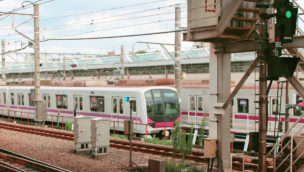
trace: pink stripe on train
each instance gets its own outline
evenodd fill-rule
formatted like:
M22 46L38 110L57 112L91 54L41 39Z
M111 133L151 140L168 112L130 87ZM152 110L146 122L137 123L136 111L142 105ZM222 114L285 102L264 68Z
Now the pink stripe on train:
M259 116L249 115L251 116L239 114L235 114L234 117L234 119L246 119L248 118L250 120L259 120ZM204 116L208 117L209 115L209 113L197 113L197 115L195 115L195 112L189 112L189 115L192 116ZM270 121L274 121L277 120L278 122L279 118L277 117L268 117L269 122ZM295 122L299 119L297 118L290 118L289 122ZM181 113L183 116L187 116L188 114L188 112L183 112ZM281 121L285 122L285 117L281 117ZM298 122L300 123L304 123L304 119L302 119Z

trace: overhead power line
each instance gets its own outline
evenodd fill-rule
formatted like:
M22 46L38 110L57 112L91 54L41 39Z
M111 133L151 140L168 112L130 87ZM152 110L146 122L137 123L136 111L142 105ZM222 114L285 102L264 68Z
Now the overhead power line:
M89 31L78 33L64 35L60 35L60 37L64 37L80 35L88 34L93 33L105 31L109 31L109 30L111 31L119 29L123 29L133 27L147 25L157 23L172 21L175 19L173 18L168 18L170 19L166 19L154 21L142 23L136 24L127 25L123 25L107 28L97 30L93 31Z
M174 30L168 31L157 32L145 33L139 34L123 35L111 36L99 37L95 37L79 38L55 38L47 39L43 41L40 42L53 41L63 41L80 40L89 40L106 39L113 39L118 38L131 37L146 36L151 35L166 34L170 33L186 31L186 29L182 29L178 30Z
M12 53L16 52L21 51L29 47L31 45L27 45L19 49L9 51L2 53L1 54L1 55L6 54Z
M49 27L44 27L43 30L51 30L62 29L66 29L72 27L95 24L102 22L102 23L112 21L117 21L133 19L141 18L146 17L155 16L165 14L169 14L167 13L163 13L153 14L141 16L136 16L131 18L127 18L115 19L116 17L125 16L136 14L141 14L146 12L159 10L173 7L176 5L174 4L172 5L165 6L154 8L148 9L131 12L125 13L120 14L109 17L104 18L95 20L93 19L88 19L87 21L70 23L71 24L53 26ZM113 17L113 20L109 20L112 19ZM173 13L175 12L170 12Z
M168 1L169 0L156 0L154 1L146 2L134 4L118 7L117 7L106 9L91 11L84 12L71 14L67 15L53 17L42 19L44 18L40 19L40 21L51 20L60 18L60 19L64 18L77 16L90 14L100 12L115 10L120 9L132 7L144 5L152 4L152 3Z

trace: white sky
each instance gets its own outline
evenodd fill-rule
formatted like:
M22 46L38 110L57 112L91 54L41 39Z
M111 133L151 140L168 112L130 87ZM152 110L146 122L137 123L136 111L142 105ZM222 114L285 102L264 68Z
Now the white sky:
M182 16L182 27L186 27L186 4L187 0L96 0L30 0L33 2L43 3L40 6L40 36L41 40L53 38L97 37L125 35L148 33L174 30L174 12L175 4L181 4ZM132 51L132 46L137 50L145 50L150 51L161 50L160 46L156 45L135 44L136 42L141 41L145 42L174 43L174 33L169 34L109 39L78 41L49 41L41 43L41 53L63 53L67 52L72 53L88 53L105 54L109 51L114 51L119 54L121 45L123 45L126 53ZM11 16L5 17L3 14L0 18L0 39L7 41L6 50L12 50L17 49L27 44L29 41L12 30L13 26L17 26L31 18L27 16ZM17 0L0 0L0 12L7 12L20 8L22 4L29 7L31 6L29 1ZM33 39L33 19L28 22L16 28L29 37ZM182 49L189 49L193 43L190 42L182 42ZM33 13L33 8L16 11L19 13ZM304 8L304 0L294 0L298 3ZM33 52L33 48L27 48L25 52ZM169 51L173 51L173 47L168 46Z
M186 27L186 0L104 0L100 1L94 0L53 0L53 1L40 5L40 40L54 38L99 37L138 34L174 30L174 12L175 4L180 3L182 12L182 27ZM89 53L96 53L105 54L109 51L115 51L120 54L120 48L123 44L126 53L130 52L134 46L136 50L143 50L152 51L162 49L157 45L152 45L148 46L144 44L134 44L139 41L148 42L174 43L174 33L170 34L146 36L97 40L75 41L49 41L41 43L41 52L52 52ZM0 17L0 37L8 42L6 47L9 49L21 48L21 43L26 44L28 41L12 30L12 25L16 26L30 19L30 17L22 16L9 17L2 19L4 16ZM0 11L7 12L20 7L23 1L19 0L2 0L0 3ZM33 20L17 28L21 32L33 39ZM33 13L33 7L28 9L17 11L20 13ZM186 42L182 44L184 49L189 49L193 43ZM43 3L50 0L41 0L37 3ZM30 6L26 1L22 4ZM174 47L167 47L172 51ZM26 51L33 51L29 47ZM32 0L33 3L39 0Z

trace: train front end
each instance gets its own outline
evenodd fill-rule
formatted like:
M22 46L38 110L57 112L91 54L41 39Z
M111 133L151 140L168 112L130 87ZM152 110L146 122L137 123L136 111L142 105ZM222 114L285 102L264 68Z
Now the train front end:
M148 131L148 133L162 133L163 130L169 131L174 129L175 123L181 120L180 111L180 104L178 95L176 90L172 88L164 88L160 89L152 89L145 91L145 98L147 117L147 122L149 126Z

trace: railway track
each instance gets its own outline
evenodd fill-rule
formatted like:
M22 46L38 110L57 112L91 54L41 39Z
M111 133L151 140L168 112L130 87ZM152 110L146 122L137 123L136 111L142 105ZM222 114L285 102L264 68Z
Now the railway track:
M0 149L0 171L17 172L26 172L30 171L33 172L38 172L42 171L47 172L68 172L68 170L58 167L52 165L47 163L43 162L24 156L15 153L4 149Z
M21 132L33 134L60 139L72 141L74 140L74 134L65 132L49 130L50 129L44 129L35 127L27 126L16 124L12 124L0 122L0 128ZM134 151L142 152L152 154L161 155L171 157L173 156L173 147L171 146L167 146L152 144L137 142L135 141L132 143L133 147L132 147ZM129 142L128 140L116 139L110 139L110 141L111 147L115 147L116 148L129 150L130 149ZM193 150L191 155L186 156L186 159L191 160L198 162L206 162L205 158L203 156L203 152L204 151L196 149L198 150ZM183 157L179 154L176 154L175 158L179 158Z
M21 132L38 135L60 139L72 141L74 140L74 134L72 133L56 131L48 129L46 129L35 127L21 125L17 124L13 124L0 122L0 128Z
M132 142L132 149L135 151L147 153L151 154L167 156L168 157L172 157L173 155L173 147L171 146L167 146L151 144L136 142ZM111 139L110 142L110 146L116 148L129 150L130 149L129 142L128 140L115 139ZM188 160L192 160L198 162L207 162L203 155L203 151L193 150L191 155L187 155L185 158ZM175 158L182 158L182 155L177 153L175 156Z
M70 132L55 131L53 130L34 127L21 125L17 124L12 124L0 122L0 128L21 132L33 134L60 139L72 141L74 140L74 134ZM169 157L173 157L173 147L171 146L159 145L139 142L139 141L132 142L132 146L133 151L136 151L145 153L165 156ZM233 169L242 171L245 170L257 170L257 165L256 160L244 160L234 156L232 166L233 164ZM203 163L207 162L207 158L204 158L203 151L202 149L194 149L191 154L186 156L185 159ZM130 141L126 140L112 138L110 141L110 146L114 148L129 150L130 148L129 142ZM174 158L182 158L182 154L176 154Z

